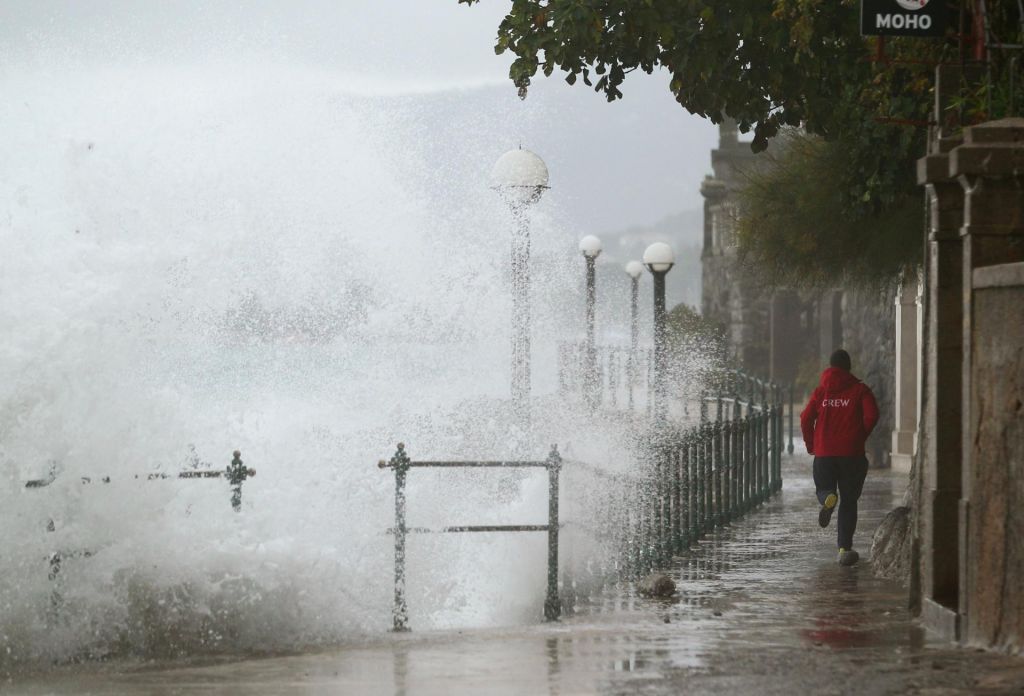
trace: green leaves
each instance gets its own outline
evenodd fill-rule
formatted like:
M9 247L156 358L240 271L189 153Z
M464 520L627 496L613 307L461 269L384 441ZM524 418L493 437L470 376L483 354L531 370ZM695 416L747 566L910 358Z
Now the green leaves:
M916 190L910 168L891 172L879 169L862 180L865 171L875 165L865 159L865 150L840 141L829 141L790 130L762 161L756 171L746 172L746 181L739 195L742 213L737 230L741 258L748 267L768 284L795 287L823 287L840 283L884 283L903 268L920 262L922 194ZM892 187L883 202L875 187Z
M753 131L752 149L761 153L782 130L798 128L828 144L827 156L812 148L799 148L793 156L810 158L799 166L816 174L803 180L807 196L793 189L785 205L774 207L767 198L751 201L751 233L744 238L755 256L771 251L752 230L770 230L802 269L809 270L835 228L845 240L835 261L869 275L894 268L870 254L885 248L901 264L917 247L905 243L905 234L917 235L916 221L902 234L893 221L914 220L905 211L915 208L918 193L913 174L914 161L923 153L926 128L903 124L928 120L932 100L930 76L934 63L955 58L955 46L936 40L889 38L885 49L893 62L873 62L875 43L859 36L859 2L849 0L512 0L509 12L499 26L495 49L515 54L509 76L524 97L538 69L548 76L562 70L568 84L584 83L612 100L623 98L622 88L630 71L664 67L670 74L667 85L682 108L718 123L725 117L734 118L743 132ZM1014 11L993 9L991 16L1002 36L1017 36ZM781 171L772 169L771 185L783 190L794 183ZM824 161L836 169L820 169ZM985 102L1001 101L986 94ZM477 0L458 0L470 6Z

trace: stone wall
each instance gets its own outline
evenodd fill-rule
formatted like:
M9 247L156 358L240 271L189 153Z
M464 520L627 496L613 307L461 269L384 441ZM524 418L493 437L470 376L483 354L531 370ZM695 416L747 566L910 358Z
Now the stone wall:
M1020 648L1024 642L1024 504L1024 329L1024 263L991 266L976 272L971 333L972 360L971 389L971 463L968 535L967 580L968 634L972 643Z

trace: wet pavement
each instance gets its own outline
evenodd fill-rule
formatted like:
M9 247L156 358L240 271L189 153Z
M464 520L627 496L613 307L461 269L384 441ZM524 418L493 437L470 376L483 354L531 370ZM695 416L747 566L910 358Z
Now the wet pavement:
M0 692L15 694L284 694L393 694L407 696L479 694L795 694L1024 694L1024 659L958 648L929 636L909 617L904 588L873 576L868 559L849 569L836 565L834 528L819 530L808 457L784 458L785 490L761 509L712 535L678 560L671 573L680 586L677 600L640 600L629 589L610 591L580 607L575 615L555 624L471 631L429 632L382 636L379 642L303 655L214 665L156 669L106 666L93 671L70 669L15 683L0 684ZM907 479L886 471L871 471L865 486L856 545L866 558L871 534L883 515L900 502Z

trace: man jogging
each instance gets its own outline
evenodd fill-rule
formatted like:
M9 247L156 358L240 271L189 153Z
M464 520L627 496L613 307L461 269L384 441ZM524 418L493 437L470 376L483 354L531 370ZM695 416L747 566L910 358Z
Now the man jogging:
M802 434L809 454L814 454L813 475L818 500L820 504L819 525L823 528L827 527L838 502L838 529L839 565L850 566L858 562L859 554L851 548L857 524L857 505L867 473L868 463L865 454L865 442L878 421L878 408L873 394L867 386L851 374L851 361L848 353L840 348L831 355L828 368L821 375L820 385L815 389L800 418Z

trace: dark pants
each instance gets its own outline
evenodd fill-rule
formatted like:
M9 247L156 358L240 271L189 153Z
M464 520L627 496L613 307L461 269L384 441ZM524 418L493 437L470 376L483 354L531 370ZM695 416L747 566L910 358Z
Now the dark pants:
M864 455L855 457L815 457L813 464L813 475L818 501L822 505L829 494L838 492L839 499L838 518L838 548L852 549L853 536L856 530L858 511L858 500L861 495L868 468L868 462Z

